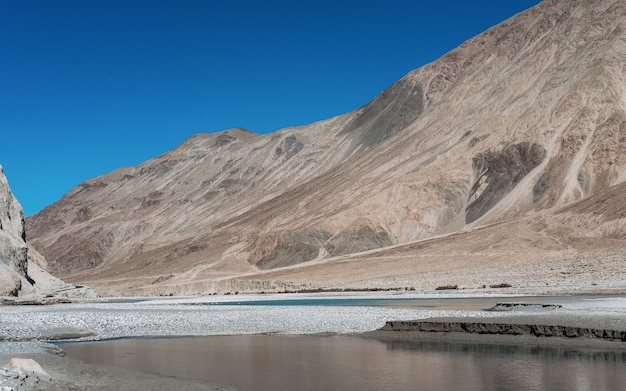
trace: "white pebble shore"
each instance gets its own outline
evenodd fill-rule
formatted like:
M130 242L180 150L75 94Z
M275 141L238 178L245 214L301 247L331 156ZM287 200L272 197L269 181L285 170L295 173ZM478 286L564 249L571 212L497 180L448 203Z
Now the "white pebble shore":
M136 301L62 304L43 306L9 306L0 308L0 342L0 353L27 352L47 349L45 342L58 339L95 340L126 337L191 336L254 334L316 334L320 333L353 334L379 329L389 320L408 320L438 317L471 317L479 314L483 317L495 317L509 315L511 313L477 311L433 310L356 305L297 305L297 300L338 299L388 299L392 296L377 295L363 296L299 294L295 295L216 296L181 298L155 298ZM590 315L597 313L616 313L622 316L626 314L626 299L613 298L596 301L568 301L563 311L584 311ZM259 305L258 301L286 300L295 300L291 305ZM400 298L413 298L407 294Z

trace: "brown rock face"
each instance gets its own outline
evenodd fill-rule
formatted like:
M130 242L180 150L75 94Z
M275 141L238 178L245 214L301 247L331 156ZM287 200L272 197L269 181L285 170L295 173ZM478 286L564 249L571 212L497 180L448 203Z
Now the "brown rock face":
M175 149L135 167L126 167L83 183L60 200L26 221L32 244L48 259L49 269L74 282L87 283L113 294L147 294L327 288L331 289L415 287L427 289L447 285L467 287L519 282L525 286L561 286L565 284L622 283L625 254L624 186L626 166L626 3L619 0L547 0L464 43L438 60L410 73L363 107L344 115L302 127L282 129L272 134L258 135L239 129L194 136Z

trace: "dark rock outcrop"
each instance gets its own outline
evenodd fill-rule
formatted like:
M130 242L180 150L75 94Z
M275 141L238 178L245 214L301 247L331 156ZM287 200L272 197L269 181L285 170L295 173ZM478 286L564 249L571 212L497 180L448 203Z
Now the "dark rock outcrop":
M407 126L418 118L423 113L425 105L423 88L419 83L411 79L403 78L366 105L360 109L359 115L352 120L341 132L351 134L357 132L351 150L361 148L366 149L383 141Z
M358 224L349 227L332 237L324 247L331 256L336 256L360 252L383 247L389 246L393 244L389 235L382 227L369 224Z
M589 338L610 340L626 342L626 331L589 328L581 327L557 325L526 324L508 323L501 323L450 321L424 320L418 321L389 321L380 330L385 331L448 333L452 332L461 333L522 336L523 335L539 337L585 338Z
M500 151L489 150L474 157L472 163L475 179L470 195L470 202L467 208L466 223L470 223L478 219L493 207L519 183L525 176L543 161L546 156L546 148L534 143L524 142L508 146Z
M270 269L293 265L313 260L325 252L332 256L339 256L388 246L393 244L387 232L381 226L365 222L357 222L334 235L324 230L314 229L263 234L259 236L253 247L249 262L261 269Z
M317 230L303 230L305 231L286 232L265 234L260 236L256 243L254 252L249 261L261 269L268 269L293 265L315 259L318 255L321 247L331 236L329 233Z

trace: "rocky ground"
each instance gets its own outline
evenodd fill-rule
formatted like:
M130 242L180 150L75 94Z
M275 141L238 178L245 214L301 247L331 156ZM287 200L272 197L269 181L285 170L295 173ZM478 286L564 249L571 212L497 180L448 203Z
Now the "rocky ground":
M181 379L174 379L156 375L146 374L119 368L86 364L82 362L51 354L43 353L31 353L14 357L10 355L0 355L0 362L3 366L9 360L9 366L0 369L0 390L6 391L33 390L61 391L74 390L122 390L126 389L143 390L216 390L234 390L229 387L208 384L204 382Z

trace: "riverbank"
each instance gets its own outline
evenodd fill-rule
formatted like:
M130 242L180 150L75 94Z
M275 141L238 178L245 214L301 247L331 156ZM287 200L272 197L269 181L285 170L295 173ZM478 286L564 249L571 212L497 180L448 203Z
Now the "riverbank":
M489 311L504 312L505 316L497 318L476 316L464 317L448 317L401 321L389 321L379 329L363 335L387 341L395 340L446 341L483 343L532 344L536 345L619 349L626 351L626 311L624 297L589 298L580 300L572 297L570 302L548 297L534 298L536 299L511 301L493 306Z
M78 360L74 360L52 353L30 353L6 355L0 355L0 389L21 391L36 390L56 391L79 390L99 390L103 391L126 390L147 390L168 391L173 390L208 391L232 391L236 388L211 384L206 382L183 379L171 378L154 374L147 374L131 370L103 365L90 365ZM11 366L11 360L21 362L15 358L33 360L41 366L43 371L39 371L17 366Z
M67 340L90 341L114 338L270 334L303 335L351 335L388 341L431 342L444 341L455 343L467 342L524 345L559 345L570 347L626 350L626 343L590 338L588 333L578 331L577 335L556 337L502 334L503 330L525 330L526 325L554 326L584 329L626 331L626 296L543 296L539 297L497 296L419 295L404 293L373 295L334 295L312 294L168 298L153 298L95 303L60 304L44 306L3 306L0 324L0 359L0 387L17 387L21 390L40 389L97 389L101 390L128 389L230 389L205 383L165 378L106 366L85 364L62 356L62 346L52 345L48 341ZM31 373L19 368L11 368L10 359L15 358L32 358L41 365L45 374ZM472 329L474 324L479 333L459 332L456 328ZM412 329L416 325L430 325L431 331Z
M567 325L563 325L559 322L558 317L527 316L500 320L496 323L492 319L470 318L437 318L425 320L411 321L389 322L381 329L362 334L362 337L377 339L390 344L411 342L426 343L452 343L504 345L589 349L619 351L626 353L626 328L616 329L615 325L606 324L610 329L587 327L588 322L582 316L577 324L575 320Z

